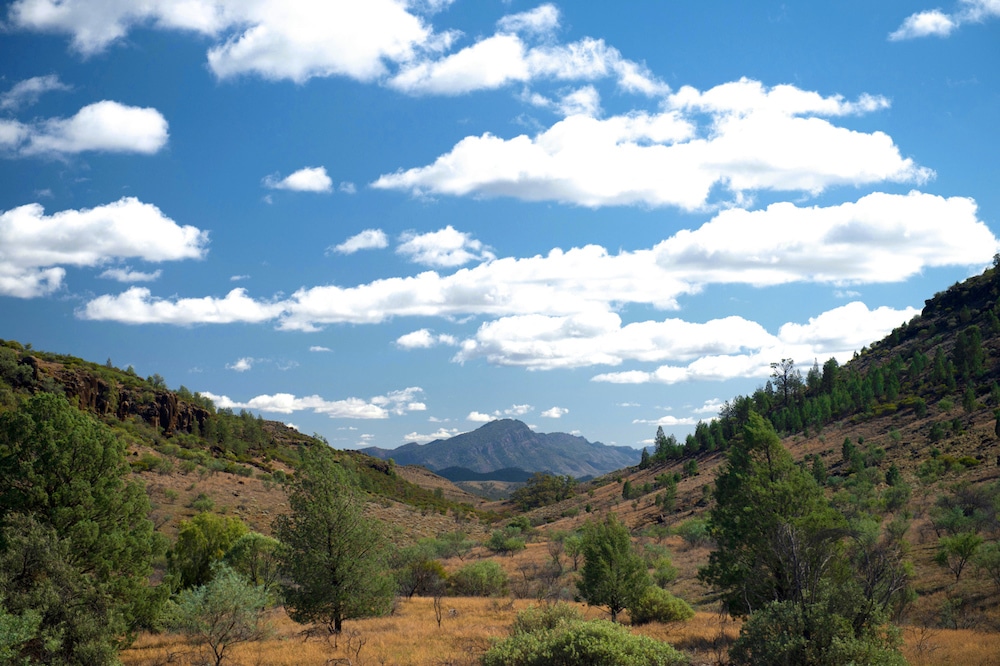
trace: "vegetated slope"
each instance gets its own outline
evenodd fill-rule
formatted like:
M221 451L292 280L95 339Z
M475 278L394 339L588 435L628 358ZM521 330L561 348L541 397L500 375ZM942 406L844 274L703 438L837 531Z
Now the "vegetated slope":
M825 484L829 498L842 510L872 512L887 521L909 515L908 538L917 596L906 621L942 626L1000 629L1000 588L971 563L961 579L936 561L942 536L973 530L985 545L1000 540L1000 385L1000 269L994 267L927 299L922 313L860 352L842 366L835 361L806 359L804 373L777 358L776 376L750 395L729 399L714 422L702 424L682 442L664 434L645 469L633 466L580 485L574 498L530 511L531 522L545 524L548 530L576 529L590 516L610 510L620 514L635 533L667 544L681 573L676 589L692 602L714 598L696 578L696 569L704 564L711 547L701 522L711 505L716 473L752 409L771 421L783 437L783 444ZM664 506L664 475L678 478L673 505Z
M637 462L640 453L629 447L607 445L564 433L536 433L519 420L504 419L488 423L473 431L444 440L438 440L425 444L410 443L393 450L374 448L362 449L362 452L384 459L392 458L397 464L423 466L435 471L457 466L483 474L515 467L528 472L548 472L576 477L596 476Z
M0 411L13 408L27 395L41 391L63 394L73 404L105 422L128 444L132 471L142 479L153 502L153 521L161 530L172 534L181 520L204 510L234 513L256 530L267 532L275 514L287 511L286 484L294 475L300 448L327 444L276 421L267 421L248 412L216 409L210 400L181 386L177 391L168 390L159 374L143 379L132 371L115 368L111 363L97 364L73 357L34 350L17 342L0 340ZM372 509L410 535L436 534L440 526L423 525L451 512L455 518L472 516L482 501L424 470L402 471L389 462L352 451L337 451L337 458L356 485L374 501Z

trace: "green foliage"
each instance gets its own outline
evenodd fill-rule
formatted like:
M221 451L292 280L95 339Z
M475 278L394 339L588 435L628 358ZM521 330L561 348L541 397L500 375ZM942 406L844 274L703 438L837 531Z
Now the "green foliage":
M235 571L241 575L252 585L263 589L270 594L276 593L280 568L280 561L279 557L280 543L275 539L256 532L249 532L239 537L226 552L223 561Z
M678 571L668 556L663 556L654 560L652 578L654 583L663 589L677 578Z
M731 664L742 666L780 666L794 664L798 666L840 666L846 664L863 664L867 666L903 666L907 663L899 652L900 639L897 631L881 624L857 637L848 621L819 604L802 605L789 601L771 602L752 614L742 627L739 637L730 649Z
M623 627L604 620L597 620L588 622L562 622L552 629L543 629L526 633L517 633L494 644L482 657L483 666L569 666L573 665L618 666L678 666L689 663L687 658L667 644L644 636L634 636Z
M961 532L952 536L939 537L938 550L934 561L941 566L947 567L955 576L957 583L966 566L976 554L983 541L982 537L972 532Z
M183 588L202 586L211 580L212 564L222 559L233 545L242 537L248 533L249 529L239 518L208 513L199 513L191 519L181 522L177 541L168 556L171 572L177 579L179 586Z
M266 637L270 629L265 620L265 613L268 602L268 592L262 587L253 585L235 571L224 564L218 563L213 567L211 583L181 592L168 611L170 626L209 647L215 666L221 666L232 648L242 643L257 641Z
M686 621L694 617L695 612L684 600L659 587L651 586L646 589L629 609L632 624L637 625L647 624L651 622L670 623Z
M579 622L583 621L583 616L579 609L566 603L557 603L543 606L531 606L519 612L511 628L512 634L525 634L547 630L553 630L562 624Z
M12 666L18 666L29 663L26 657L22 658L22 653L27 643L36 637L41 623L41 614L35 610L28 610L19 615L9 614L0 603L0 663Z
M520 537L521 532L520 528L508 526L506 529L494 531L484 545L493 552L501 555L506 554L511 556L515 553L525 549L526 545L525 541Z
M452 587L456 594L460 596L502 596L508 593L509 585L509 580L506 573L495 561L485 560L465 565L453 574L450 579Z
M726 465L716 480L716 503L710 514L710 529L718 547L698 576L718 590L730 613L748 618L740 639L730 652L735 664L826 664L845 663L864 654L860 663L897 663L900 658L893 632L885 630L885 616L906 597L909 573L903 559L906 549L901 537L906 528L890 529L880 536L879 521L856 509L851 522L830 506L812 476L794 463L768 422L751 412L741 440L729 449ZM867 476L861 468L858 479Z
M974 563L978 570L988 576L995 586L996 591L1000 592L1000 542L990 542L982 545L977 551L974 557Z
M514 491L511 496L512 501L518 506L521 511L527 511L531 509L556 503L573 496L575 492L576 480L569 475L561 476L539 472L532 475L524 486Z
M24 649L33 659L45 663L101 665L115 663L118 648L128 643L133 629L148 617L153 597L146 582L157 543L148 516L149 502L141 486L127 480L129 468L125 458L125 447L106 426L74 408L62 396L40 393L28 399L18 409L0 415L0 598L9 615L25 618L36 612L41 617L36 636Z
M390 609L394 588L392 577L387 575L387 542L379 524L364 517L360 500L355 495L341 467L335 463L328 447L304 449L297 482L288 498L292 514L278 517L274 524L274 533L282 544L282 568L290 583L282 588L290 618L297 622L315 622L324 624L332 634L341 632L343 620L381 615Z
M696 459L692 458L687 460L686 460L683 466L684 475L687 477L697 476L699 472L698 463Z
M711 541L711 536L708 521L698 518L692 518L683 522L676 527L676 531L689 546L694 547L704 546Z
M577 586L580 595L591 605L607 607L611 615L611 621L616 621L618 612L634 604L643 591L651 585L645 564L633 548L629 531L612 512L603 522L589 522L584 529L583 544L584 565Z

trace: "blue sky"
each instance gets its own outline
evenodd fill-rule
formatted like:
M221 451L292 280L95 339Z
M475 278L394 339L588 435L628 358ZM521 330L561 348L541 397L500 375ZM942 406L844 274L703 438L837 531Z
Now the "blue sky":
M765 383L771 362L792 357L803 370L834 355L842 361L919 312L925 298L984 268L1000 248L1000 129L1000 2L992 0L849 2L640 2L550 4L456 0L317 2L278 0L17 0L4 5L0 35L0 337L149 373L214 397L218 406L244 407L326 437L335 447L393 446L458 434L497 417L518 417L539 430L574 432L593 440L641 447L659 426L682 437L727 399Z

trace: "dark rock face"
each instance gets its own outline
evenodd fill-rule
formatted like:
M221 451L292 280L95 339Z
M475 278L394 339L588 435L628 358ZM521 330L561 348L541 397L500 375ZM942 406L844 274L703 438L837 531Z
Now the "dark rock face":
M55 368L52 376L62 385L68 398L77 400L80 408L102 416L113 415L121 421L135 415L167 435L178 432L196 434L201 426L209 417L209 412L202 408L179 400L173 392L156 390L141 390L124 387L87 372L64 368Z

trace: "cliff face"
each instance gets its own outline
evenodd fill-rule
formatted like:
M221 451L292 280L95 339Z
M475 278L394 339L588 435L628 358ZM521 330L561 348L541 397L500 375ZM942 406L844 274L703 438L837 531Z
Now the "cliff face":
M100 377L85 370L47 363L31 358L29 362L33 369L36 381L46 376L62 385L67 398L77 401L80 408L101 416L113 415L120 420L135 416L170 435L177 432L195 434L210 416L208 411L198 406L179 400L173 392L163 390L139 389L121 385L116 381Z

